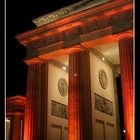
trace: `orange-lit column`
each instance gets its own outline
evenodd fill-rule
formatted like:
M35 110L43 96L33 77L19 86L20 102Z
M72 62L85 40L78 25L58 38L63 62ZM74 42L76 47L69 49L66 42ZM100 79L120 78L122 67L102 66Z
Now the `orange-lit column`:
M48 63L46 62L47 63L43 63L41 66L41 109L40 107L41 111L41 139L39 140L47 140L47 122L48 118L47 120L48 116Z
M28 67L28 74L27 85L27 89L26 98L27 98L25 107L25 111L24 128L24 140L47 140L47 109L48 89L47 85L48 81L48 64L47 62L42 64L43 63L29 64Z
M22 115L20 114L15 114L12 119L12 127L11 131L12 129L11 135L12 135L10 139L11 140L20 140L21 134L21 125Z
M28 67L28 73L27 86L26 101L25 110L24 127L24 140L41 140L40 135L41 127L40 129L41 109L41 64L37 63L39 64L30 64Z
M119 46L120 64L121 75L122 87L122 91L124 114L124 123L126 132L125 135L126 140L134 140L134 120L133 122L134 114L134 101L133 84L133 38L128 36L121 36L119 39Z
M92 140L92 122L91 103L91 96L90 77L90 69L89 56L89 52L87 51L82 51L78 52L74 52L70 54L69 55L69 88L68 107L68 140Z

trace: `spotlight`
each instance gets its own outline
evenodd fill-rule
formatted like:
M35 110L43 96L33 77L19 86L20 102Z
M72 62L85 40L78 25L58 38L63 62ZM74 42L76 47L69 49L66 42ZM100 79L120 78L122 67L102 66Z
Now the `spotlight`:
M123 130L123 133L127 132L125 131L127 130Z
M61 68L64 70L66 70L66 67L64 66Z

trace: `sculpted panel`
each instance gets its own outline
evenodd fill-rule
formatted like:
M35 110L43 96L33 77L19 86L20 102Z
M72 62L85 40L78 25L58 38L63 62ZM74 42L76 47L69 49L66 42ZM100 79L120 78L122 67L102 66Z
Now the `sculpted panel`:
M51 113L52 115L66 119L68 119L68 107L66 105L59 103L55 101L51 101Z
M95 109L99 111L103 112L112 116L113 116L113 103L112 102L108 100L103 97L96 94L95 95Z

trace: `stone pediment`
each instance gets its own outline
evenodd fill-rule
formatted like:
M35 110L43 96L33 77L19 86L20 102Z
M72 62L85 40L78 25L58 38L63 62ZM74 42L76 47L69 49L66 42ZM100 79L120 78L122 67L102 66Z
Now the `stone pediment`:
M79 2L73 4L60 9L55 11L39 17L34 19L33 18L33 23L38 27L52 22L60 19L73 14L80 12L89 8L97 6L101 4L103 4L112 0L93 0L95 1L89 0L83 0Z

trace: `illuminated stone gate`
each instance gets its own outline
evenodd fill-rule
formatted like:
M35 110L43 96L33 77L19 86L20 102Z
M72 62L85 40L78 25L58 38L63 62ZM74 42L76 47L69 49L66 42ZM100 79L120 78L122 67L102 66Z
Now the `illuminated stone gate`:
M91 92L90 69L90 51L96 46L111 42L118 42L119 46L120 60L120 66L122 85L122 89L124 113L124 117L126 134L126 140L133 140L134 135L133 112L134 101L133 90L133 0L108 0L92 1L84 0L80 2L51 13L32 20L38 27L34 29L21 34L16 37L20 43L24 45L27 49L27 59L25 61L28 65L27 98L25 110L24 131L24 140L47 140L49 135L48 130L48 91L49 87L48 72L49 63L53 63L53 59L62 56L69 55L68 85L69 87L68 94L68 140L95 140L95 134L93 133L92 118ZM59 128L58 126L54 126L54 128Z

